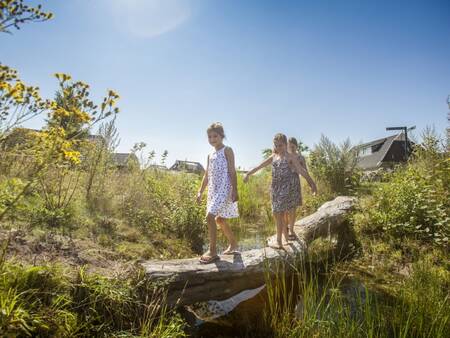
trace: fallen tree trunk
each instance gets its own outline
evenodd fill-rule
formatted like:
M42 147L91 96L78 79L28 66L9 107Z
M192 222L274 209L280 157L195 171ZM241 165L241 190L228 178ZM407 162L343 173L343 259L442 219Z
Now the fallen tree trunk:
M147 261L142 263L147 279L151 282L159 282L165 284L168 288L167 304L172 305L176 304L183 305L191 304L202 301L226 299L244 290L256 288L264 284L267 266L280 261L291 263L306 253L308 245L317 238L332 235L345 238L345 234L348 230L348 223L345 218L355 204L355 198L341 196L322 205L315 213L296 222L294 230L299 239L285 246L285 250L276 250L269 247L244 251L240 255L228 256L221 256L219 261L206 265L200 264L198 258L161 261Z

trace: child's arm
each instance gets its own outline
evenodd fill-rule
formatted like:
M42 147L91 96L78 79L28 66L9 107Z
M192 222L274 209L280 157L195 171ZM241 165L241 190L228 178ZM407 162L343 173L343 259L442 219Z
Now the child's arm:
M311 177L306 169L300 164L300 161L297 156L293 157L293 164L295 169L298 174L303 176L306 180L310 186L313 193L315 194L317 193L317 189L316 185L314 181Z
M200 203L201 201L202 195L208 183L208 179L209 161L209 156L208 154L207 163L207 167L202 180L201 186L197 194L197 203Z
M299 159L300 163L305 170L309 173L306 161L304 157L300 154Z
M249 178L249 176L253 175L255 173L265 167L272 163L273 159L273 155L272 155L269 157L256 167L249 171L244 177L244 182L247 182Z
M230 177L232 188L232 201L235 202L238 200L237 181L237 177L235 167L235 159L233 151L230 147L226 147L224 151L228 166L228 173Z

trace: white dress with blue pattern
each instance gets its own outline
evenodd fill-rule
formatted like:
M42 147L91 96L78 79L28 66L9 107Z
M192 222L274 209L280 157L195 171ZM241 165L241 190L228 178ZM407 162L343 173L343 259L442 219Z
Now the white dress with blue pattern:
M232 202L232 188L230 176L228 172L228 163L225 154L225 146L209 155L208 182L207 210L207 214L209 213L222 218L237 218L239 215L237 202Z

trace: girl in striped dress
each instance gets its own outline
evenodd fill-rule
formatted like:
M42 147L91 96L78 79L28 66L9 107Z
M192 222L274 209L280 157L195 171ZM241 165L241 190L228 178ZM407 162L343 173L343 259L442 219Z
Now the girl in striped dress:
M272 202L272 210L276 223L277 229L276 244L269 243L269 245L277 249L283 249L282 234L286 243L288 242L287 219L287 212L299 204L300 192L292 189L293 186L292 181L294 175L303 175L311 187L312 191L316 193L316 186L313 180L300 164L297 157L287 152L287 137L280 133L275 135L273 141L274 147L273 154L258 166L248 172L243 181L247 182L250 176L265 167L271 164L272 168L271 198Z
M201 202L202 195L206 187L208 187L207 202L207 220L209 236L209 250L201 256L200 262L204 264L211 263L219 259L216 248L217 226L218 223L229 242L229 246L222 254L237 254L238 245L234 235L227 223L226 219L239 217L238 210L237 176L236 174L233 150L222 143L225 136L223 126L219 123L214 123L207 129L208 141L215 149L208 157L207 169L203 178L201 186L197 195L197 203Z

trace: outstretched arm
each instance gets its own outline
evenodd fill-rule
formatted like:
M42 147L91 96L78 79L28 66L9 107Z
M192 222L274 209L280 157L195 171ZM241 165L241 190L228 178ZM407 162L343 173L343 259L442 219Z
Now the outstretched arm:
M208 154L207 163L207 167L202 180L201 186L197 194L197 203L200 203L202 195L208 183L208 179L209 163L209 156Z
M301 166L309 173L306 161L304 157L300 154L299 159Z
M309 173L306 168L304 168L301 164L301 163L297 156L293 157L293 164L295 169L298 174L304 177L310 186L313 193L315 194L317 193L317 189L316 185L314 181L309 174Z
M249 176L253 175L255 173L265 167L272 163L273 159L273 155L272 155L269 157L261 163L259 165L248 172L247 173L244 177L244 182L247 182L249 178Z
M226 147L224 153L225 151L225 156L227 160L228 168L228 173L230 177L232 189L232 201L235 202L238 200L237 181L237 177L235 167L235 160L233 151L230 147Z

